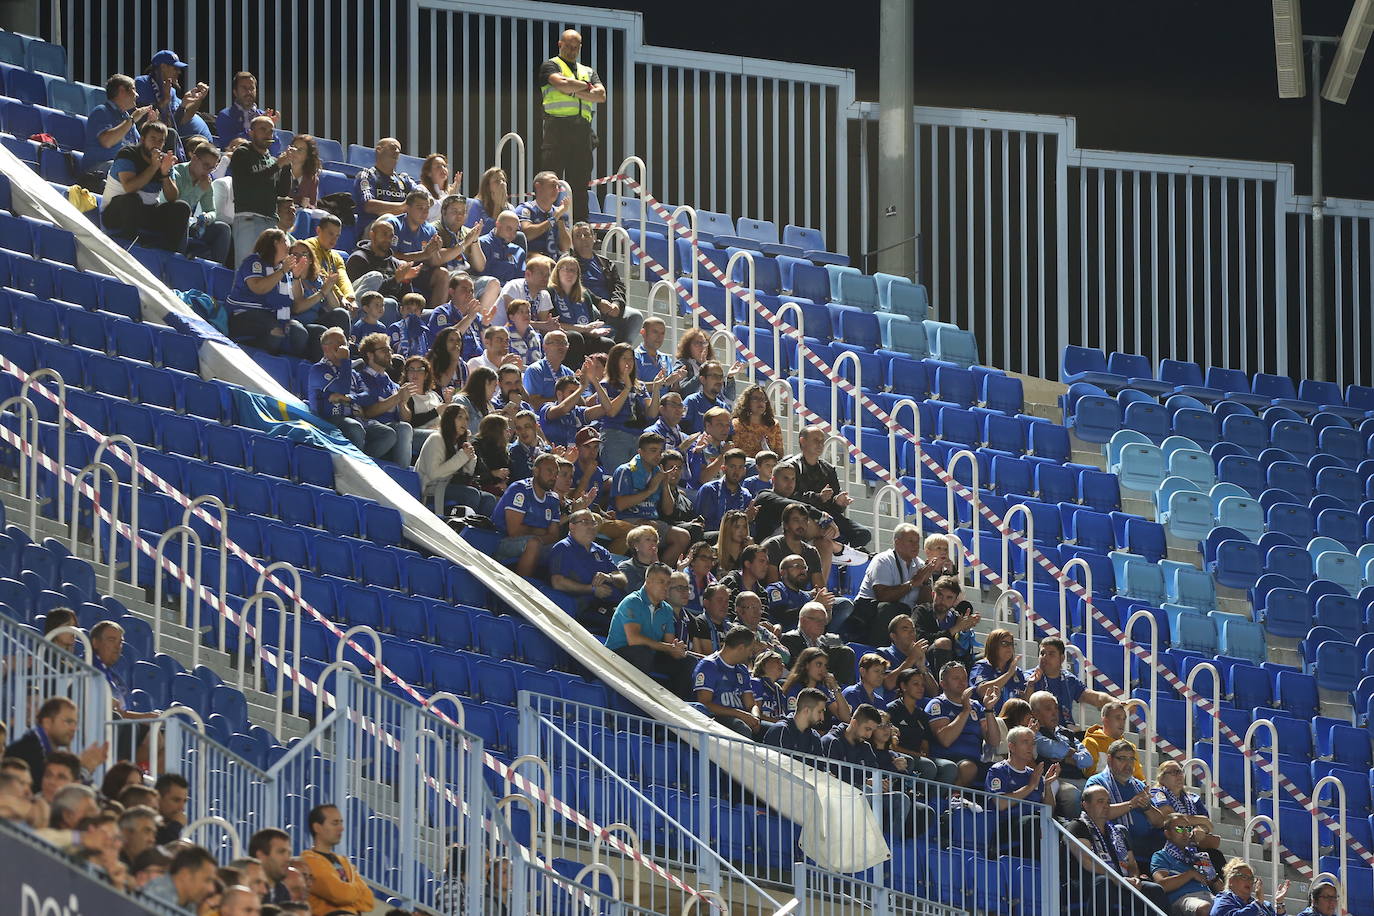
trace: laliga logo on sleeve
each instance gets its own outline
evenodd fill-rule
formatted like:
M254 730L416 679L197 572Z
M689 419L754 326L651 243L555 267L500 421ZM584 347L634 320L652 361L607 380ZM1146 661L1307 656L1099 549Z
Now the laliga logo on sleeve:
M24 883L21 892L22 904L20 916L80 916L79 901L76 895L72 894L68 899L68 906L64 909L57 899L53 898L40 899L39 894L29 884Z

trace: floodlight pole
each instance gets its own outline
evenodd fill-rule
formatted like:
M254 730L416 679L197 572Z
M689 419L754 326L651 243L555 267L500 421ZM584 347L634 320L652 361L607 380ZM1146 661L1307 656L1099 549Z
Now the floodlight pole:
M1312 101L1311 130L1312 155L1311 198L1312 231L1311 239L1312 331L1314 348L1311 374L1314 379L1322 381L1333 381L1328 365L1328 318L1325 299L1325 247L1323 217L1324 199L1322 180L1322 99L1320 91L1321 46L1327 39L1305 36L1304 40L1311 48L1311 74L1310 93Z
M880 4L877 244L873 253L878 253L878 270L916 280L916 182L914 100L914 0L883 0Z

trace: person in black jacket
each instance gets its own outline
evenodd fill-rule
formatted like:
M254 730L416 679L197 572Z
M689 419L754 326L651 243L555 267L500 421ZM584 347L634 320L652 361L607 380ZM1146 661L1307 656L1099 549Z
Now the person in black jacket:
M797 483L794 498L820 509L832 517L840 530L840 540L855 548L862 548L872 540L872 532L847 518L846 509L854 501L840 484L835 467L821 457L826 439L825 430L819 426L807 426L799 435L800 451L783 459L773 473L776 479L777 470L785 465L797 468Z
M584 289L596 298L601 319L612 328L614 341L632 343L639 339L639 331L644 321L644 313L628 306L625 285L614 262L594 252L595 231L586 222L578 222L572 228L572 250L581 268L581 281Z
M765 727L760 740L765 745L820 757L825 755L819 738L813 729L825 719L827 701L824 693L814 688L806 688L796 698L796 712Z
M957 576L945 575L936 580L932 588L932 604L919 605L912 611L918 637L929 642L929 662L932 669L939 670L947 661L959 661L967 668L971 668L977 647L973 632L982 616L975 612L969 602L961 600L962 586Z
M399 259L393 247L395 235L393 224L384 218L373 221L368 228L368 238L360 243L345 263L345 269L359 299L365 291L376 290L382 294L386 306L380 323L386 327L400 319L399 300L408 293L427 293L412 283L420 273L421 265Z
M21 759L28 764L34 785L40 785L47 756L55 750L68 748L76 737L79 719L76 704L66 697L53 697L43 703L36 717L37 724L6 748L3 756ZM88 747L78 755L85 773L93 771L107 755L109 743L101 743Z

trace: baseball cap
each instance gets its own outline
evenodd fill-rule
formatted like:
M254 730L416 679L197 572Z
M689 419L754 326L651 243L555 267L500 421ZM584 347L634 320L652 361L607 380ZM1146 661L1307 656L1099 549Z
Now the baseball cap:
M575 443L578 447L591 442L600 442L601 440L598 431L593 427L587 426L580 429L575 436Z
M184 68L188 66L185 62L181 61L178 55L172 50L165 49L157 52L152 58L150 63L154 66L164 64L169 64L180 68Z

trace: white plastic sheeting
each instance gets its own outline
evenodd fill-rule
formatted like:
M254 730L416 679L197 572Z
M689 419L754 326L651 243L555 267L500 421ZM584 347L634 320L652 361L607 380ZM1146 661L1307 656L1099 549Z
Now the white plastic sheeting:
M726 737L736 734L708 719L614 654L522 578L470 546L373 463L335 453L335 487L342 493L366 496L400 510L408 539L461 565L510 606L648 715L664 723L714 729ZM742 747L736 742L720 742L712 760L771 808L801 827L801 850L823 868L843 872L860 871L885 861L890 854L877 818L859 790L824 773L762 748ZM0 147L0 168L10 178L15 211L65 227L76 235L79 266L116 277L139 288L145 318L162 321L167 312L191 313L178 297L122 247L101 232L54 189L8 150ZM238 348L208 341L200 346L201 376L227 381L283 401L299 403Z

